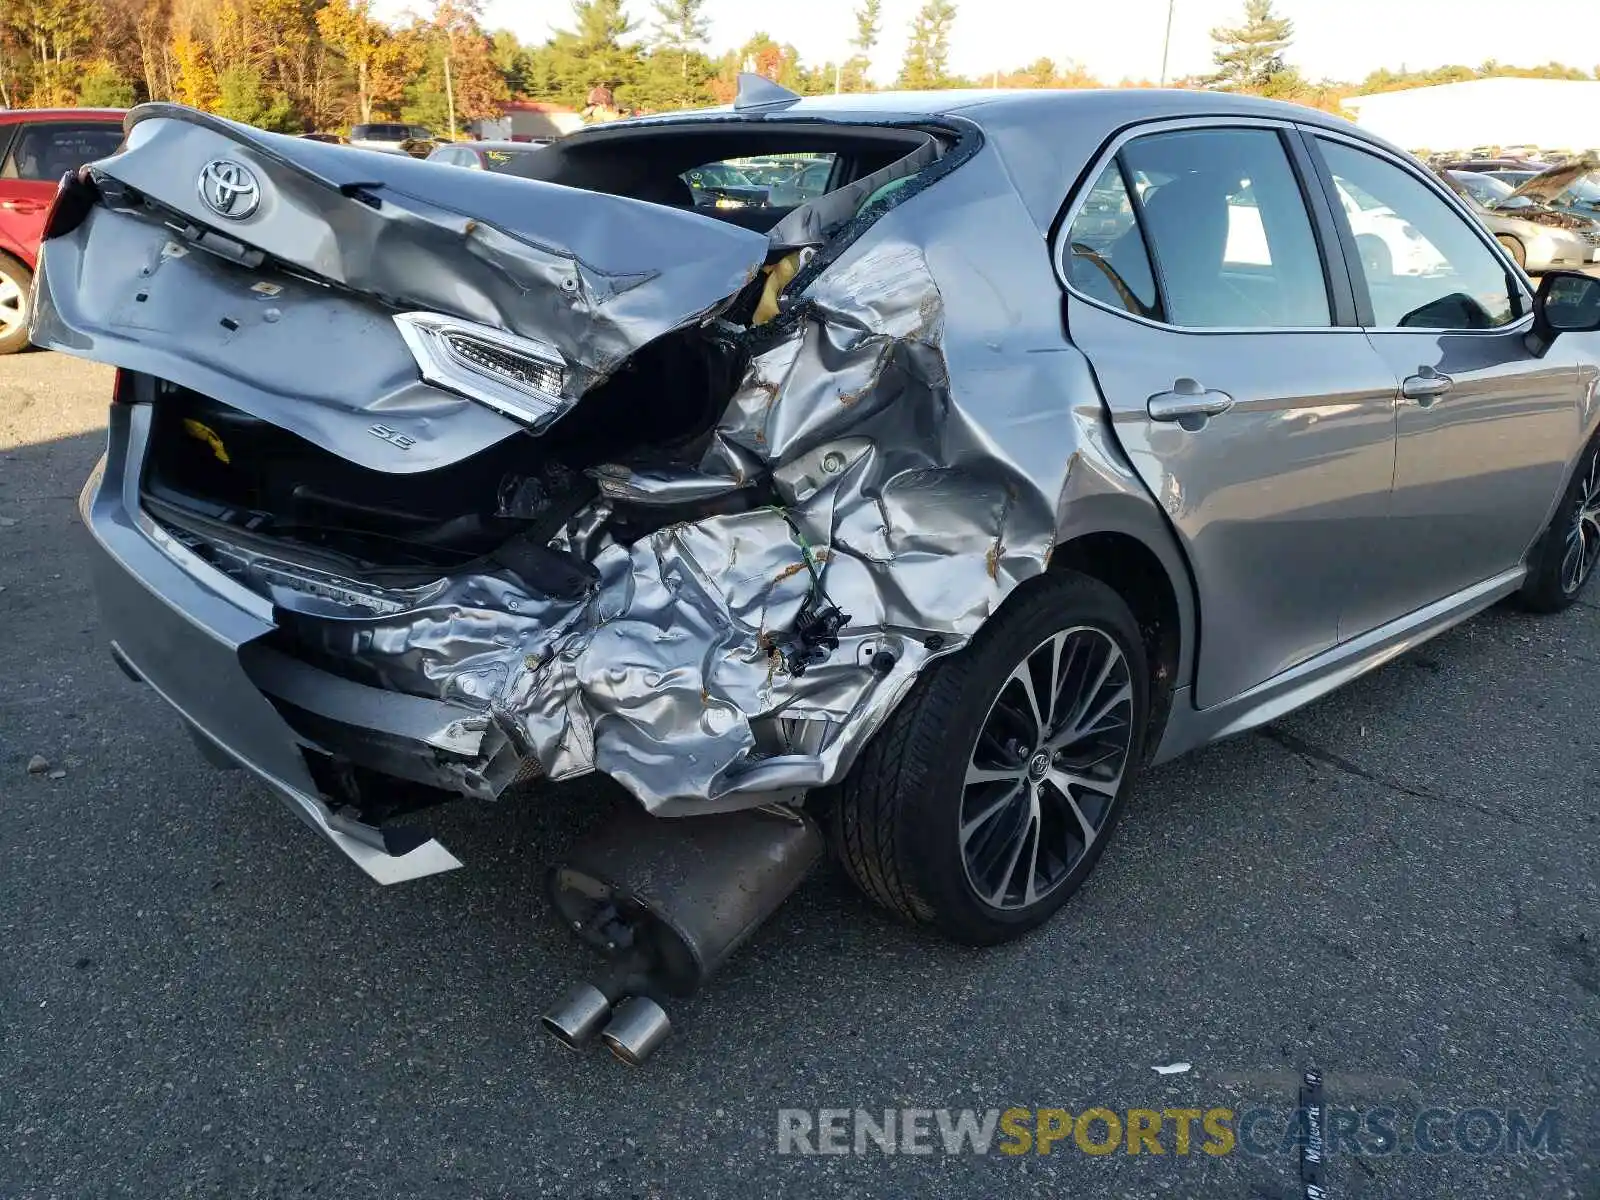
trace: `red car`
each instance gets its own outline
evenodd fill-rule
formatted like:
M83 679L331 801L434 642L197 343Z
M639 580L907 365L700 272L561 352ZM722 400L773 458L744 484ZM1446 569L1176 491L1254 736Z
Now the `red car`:
M28 110L0 110L0 355L15 353L27 345L28 296L45 219L61 176L81 165L108 156L119 148L123 138L122 111L90 109Z

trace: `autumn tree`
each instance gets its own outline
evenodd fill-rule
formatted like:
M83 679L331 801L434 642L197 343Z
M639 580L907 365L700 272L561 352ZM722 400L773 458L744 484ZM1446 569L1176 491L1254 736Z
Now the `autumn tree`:
M1213 56L1217 70L1207 81L1211 86L1231 91L1258 91L1266 87L1273 76L1285 70L1284 55L1292 41L1293 24L1290 19L1277 16L1271 0L1245 0L1245 24L1237 27L1219 27L1212 29L1210 35L1217 44Z
M112 108L128 108L135 103L135 92L131 83L125 79L113 63L102 59L90 64L80 77L78 89L78 104L87 107Z
M950 86L948 67L950 30L956 15L956 5L950 0L927 0L913 19L910 36L897 83L900 88L919 90Z
M78 56L91 45L95 32L96 14L93 0L4 0L0 5L0 17L20 54L20 63L26 63L29 104L37 106L58 106L74 102L80 66Z
M422 69L407 89L402 115L406 120L455 133L459 121L496 116L508 95L505 78L496 67L491 44L480 23L481 0L439 0L429 21L412 29L423 48Z
M320 35L348 67L354 77L356 89L356 112L361 123L372 122L376 106L390 113L403 97L406 84L421 66L421 48L410 30L391 30L372 16L372 0L331 0L315 14Z

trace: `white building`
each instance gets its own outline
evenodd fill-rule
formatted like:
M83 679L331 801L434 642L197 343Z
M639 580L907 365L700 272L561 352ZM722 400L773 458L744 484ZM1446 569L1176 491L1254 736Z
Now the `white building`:
M1408 150L1458 151L1482 147L1528 146L1575 151L1600 147L1600 82L1521 78L1490 78L1348 98L1343 103L1360 125Z

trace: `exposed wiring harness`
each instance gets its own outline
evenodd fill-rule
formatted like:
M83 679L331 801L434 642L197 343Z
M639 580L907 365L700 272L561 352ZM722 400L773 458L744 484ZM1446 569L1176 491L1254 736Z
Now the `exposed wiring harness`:
M768 656L781 655L786 669L791 676L799 678L811 667L824 663L839 646L839 633L851 620L829 597L824 586L816 554L802 531L787 510L778 506L767 506L788 525L801 551L802 559L810 577L811 588L796 618L793 630L787 635L775 636L768 645Z

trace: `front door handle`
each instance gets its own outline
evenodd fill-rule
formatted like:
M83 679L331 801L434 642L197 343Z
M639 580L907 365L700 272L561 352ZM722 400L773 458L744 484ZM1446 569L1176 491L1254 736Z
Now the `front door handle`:
M1417 374L1405 379L1402 386L1402 395L1407 399L1414 400L1423 408L1431 406L1435 400L1449 392L1453 386L1453 381L1449 376L1441 374L1431 367L1422 366Z
M0 202L0 209L15 212L21 214L31 214L42 210L46 206L41 203L29 200L7 200Z
M1173 390L1152 395L1147 399L1147 411L1152 420L1167 422L1181 422L1186 418L1206 418L1226 413L1234 404L1234 399L1226 393L1207 389L1192 378L1180 378L1175 383Z

